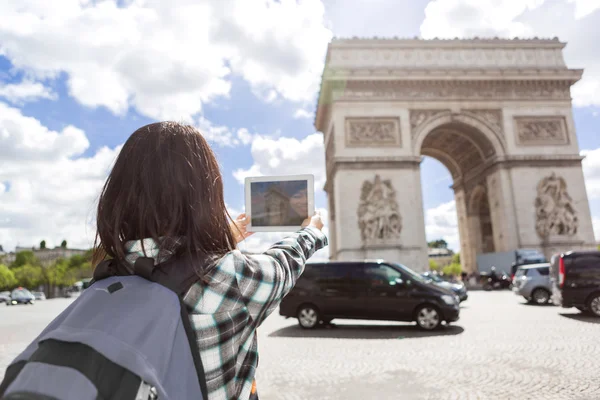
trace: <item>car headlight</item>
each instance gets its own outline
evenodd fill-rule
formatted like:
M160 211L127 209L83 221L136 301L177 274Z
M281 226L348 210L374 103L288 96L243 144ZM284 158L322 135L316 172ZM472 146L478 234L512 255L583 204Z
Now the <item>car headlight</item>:
M457 301L456 300L456 296L446 295L442 295L442 300L448 305L455 305Z

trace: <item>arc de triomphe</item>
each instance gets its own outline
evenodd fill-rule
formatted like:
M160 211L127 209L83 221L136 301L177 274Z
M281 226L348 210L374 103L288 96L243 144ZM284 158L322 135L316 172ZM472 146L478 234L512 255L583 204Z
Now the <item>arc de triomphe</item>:
M382 258L403 263L419 271L428 266L420 172L421 155L434 157L445 165L452 174L458 220L462 261L465 271L475 271L478 253L509 251L519 248L537 248L549 255L557 251L594 247L594 237L572 112L570 87L581 78L583 70L567 69L562 53L565 44L557 40L513 40L491 39L459 40L334 39L329 45L315 120L316 129L324 133L330 224L330 251L332 260L346 260Z

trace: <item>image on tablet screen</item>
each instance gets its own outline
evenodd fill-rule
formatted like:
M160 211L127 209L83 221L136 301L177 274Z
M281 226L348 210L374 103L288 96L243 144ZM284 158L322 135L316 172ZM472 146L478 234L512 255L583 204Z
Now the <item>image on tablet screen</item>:
M276 181L250 182L251 205L252 210L251 221L252 226L260 227L283 226L300 226L304 220L308 217L308 189L306 180L292 180L288 181Z

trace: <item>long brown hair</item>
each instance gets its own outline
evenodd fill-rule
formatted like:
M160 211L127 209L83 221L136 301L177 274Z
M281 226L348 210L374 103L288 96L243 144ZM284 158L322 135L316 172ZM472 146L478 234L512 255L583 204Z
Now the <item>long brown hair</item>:
M194 127L173 122L151 123L136 130L127 140L119 154L100 195L97 213L97 232L94 247L94 265L106 258L124 259L125 255L124 241L151 238L158 244L161 250L173 251L177 254L203 258L222 256L235 248L235 241L229 225L230 217L225 206L222 178L215 155L204 137ZM173 240L165 240L160 238L179 238L178 246L172 246Z

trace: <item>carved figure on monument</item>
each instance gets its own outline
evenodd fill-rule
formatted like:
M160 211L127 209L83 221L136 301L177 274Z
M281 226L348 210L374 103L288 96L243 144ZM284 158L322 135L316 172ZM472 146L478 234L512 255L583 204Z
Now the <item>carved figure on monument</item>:
M536 229L539 236L545 238L555 235L562 235L571 236L577 233L578 225L578 221L577 214L573 206L573 201L567 191L566 181L562 177L558 177L553 172L551 175L542 179L539 183L537 189L537 197L535 202L536 210Z
M437 115L445 112L449 110L443 109L432 109L430 110L410 110L410 116L411 134L413 138L414 138L419 127L428 120Z
M376 175L373 182L368 180L363 183L358 211L358 222L363 242L375 242L398 238L400 234L402 226L402 222L396 197L396 192L393 188L390 180L381 180L380 176Z
M568 144L568 138L566 128L566 123L564 117L518 117L516 118L518 136L519 142L525 144L539 144L550 144L554 143L561 144Z
M347 133L346 140L348 145L360 146L365 145L375 145L400 144L399 125L397 118L380 118L376 119L368 118L347 118Z

